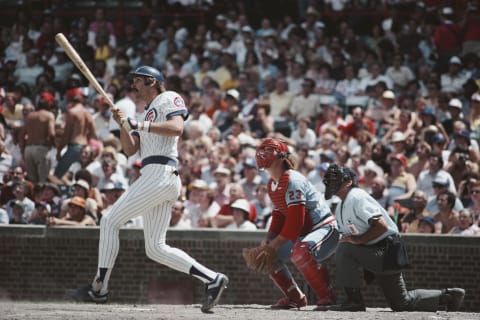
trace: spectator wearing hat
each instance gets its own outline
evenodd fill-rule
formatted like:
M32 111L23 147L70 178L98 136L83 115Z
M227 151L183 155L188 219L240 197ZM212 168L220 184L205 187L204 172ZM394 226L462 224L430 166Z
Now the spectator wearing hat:
M417 189L416 177L406 171L407 162L407 158L402 154L394 154L390 159L390 172L386 175L387 185L388 191L390 196L394 199L402 199L409 198L413 192L413 191Z
M42 92L35 111L29 112L25 119L24 133L21 139L21 143L24 144L24 158L27 174L27 178L34 183L42 183L46 182L50 172L50 167L47 158L47 154L54 144L55 132L55 118L52 110L55 104L55 98L50 92Z
M196 224L199 214L198 215L200 200L202 197L204 192L208 190L209 186L205 180L199 179L194 179L189 185L188 183L187 190L186 199L184 203L186 217L193 222L192 226ZM195 217L195 219L192 218Z
M55 184L50 182L46 182L48 183L43 184L41 190L40 196L40 200L50 205L51 211L51 216L59 217L61 212L62 203L63 201L61 195L60 188Z
M103 201L104 206L101 211L101 214L99 215L97 224L99 224L102 218L109 214L112 208L115 203L122 195L126 191L127 187L122 181L117 181L115 182L109 182L103 186L103 187L100 191L104 200ZM138 217L133 219L132 219L125 223L125 226L132 227L143 227L143 217Z
M63 218L51 217L48 218L48 225L51 226L59 225L68 226L94 226L97 224L92 217L88 214L88 210L86 206L85 199L78 197L74 197L68 202L69 209L66 215Z
M395 131L392 135L391 137L390 144L392 151L391 150L391 155L403 155L405 152L405 147L406 137L404 133L400 131Z
M421 126L418 128L416 128L418 133L424 140L429 141L432 135L438 132L440 132L444 137L448 137L445 129L442 124L438 121L437 116L437 110L434 106L430 105L426 105L420 110L420 114Z
M22 201L18 200L12 200L9 204L7 208L10 208L10 212L9 216L10 216L9 224L27 224L28 218L29 220L30 215L26 214L26 206Z
M459 216L458 211L455 211L454 208L456 198L455 194L449 191L441 191L437 196L437 203L439 211L432 216L435 221L435 233L440 233L444 234L449 233L451 229L460 225Z
M242 187L239 183L232 183L229 190L229 196L230 202L225 204L221 206L217 214L213 220L213 226L219 228L224 228L228 225L234 222L233 214L231 206L236 200L242 199L246 201L249 205L249 213L248 220L252 222L256 221L256 209L254 205L250 202L246 200L244 191ZM244 205L244 209L246 208Z
M434 27L433 43L438 55L435 68L437 72L441 73L445 72L450 57L460 53L461 47L460 31L459 27L454 20L454 12L452 7L444 7L440 9L440 23Z
M428 216L423 216L425 217L420 218L418 222L418 233L431 234L435 233L435 221L432 217Z
M48 218L51 214L51 206L47 203L43 201L42 201L35 203L35 208L33 211L31 216L29 217L28 222L30 224L42 225L46 225L48 222Z
M372 189L372 185L376 177L384 177L384 173L383 169L379 166L372 160L367 160L365 164L360 166L359 169L360 174L358 179L358 183L359 187L365 190L366 192L371 193Z
M249 220L251 203L245 199L238 199L230 205L230 209L232 213L233 222L227 225L224 229L231 230L243 230L247 231L256 230L257 228L255 224Z
M242 178L238 182L242 187L244 191L246 200L252 201L255 199L256 191L258 187L262 182L262 177L258 173L258 169L257 164L255 159L250 157L246 157L242 163Z
M469 75L463 71L462 62L458 56L452 56L449 61L448 68L448 72L442 73L440 78L441 88L442 92L445 92L453 94L459 94L463 91L463 86L468 79Z
M426 206L425 211L431 216L439 212L438 201L438 195L441 193L449 190L449 185L450 183L448 179L442 176L436 176L432 183L432 187L435 194L432 196L428 197ZM457 212L464 208L462 202L456 196L455 199L453 208Z
M463 122L456 122L454 125L454 129L453 140L452 138L448 147L448 151L451 151L457 148L459 148L466 151L472 161L476 161L480 158L479 153L479 146L477 140L472 138L471 133L466 127Z
M463 108L463 104L461 100L457 98L453 98L448 101L448 105L447 110L450 115L452 122L462 119L464 119ZM468 118L469 123L472 123L473 118Z
M397 105L395 93L391 90L387 90L379 89L383 91L378 100L373 98L369 104L368 104L366 112L366 116L374 121L377 128L377 132L379 129L381 133L386 132L394 125L398 123L400 110Z
M65 199L62 203L62 208L61 212L60 217L64 217L67 213L69 209L69 203L73 197L79 197L85 200L86 207L89 213L92 217L97 223L99 221L98 210L98 204L95 199L89 197L91 185L84 179L77 179L72 185L72 197ZM102 201L102 204L105 205L104 201Z
M468 118L471 125L471 129L475 132L477 138L479 138L480 136L480 94L479 92L475 92L471 97L470 102L470 113Z
M232 175L231 170L224 166L220 164L213 172L214 182L211 186L215 193L215 201L221 206L228 204L231 200L230 197L230 191ZM242 194L244 193L242 188Z

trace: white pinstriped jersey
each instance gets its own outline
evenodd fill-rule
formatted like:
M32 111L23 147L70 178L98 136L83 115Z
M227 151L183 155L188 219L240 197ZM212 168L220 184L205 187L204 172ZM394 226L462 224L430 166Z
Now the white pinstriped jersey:
M152 123L164 122L176 115L180 115L185 118L188 113L183 98L177 93L173 91L167 91L157 96L145 109L142 118L145 121L149 121ZM177 159L178 155L177 145L179 137L177 136L166 136L140 131L135 131L132 133L140 137L140 144L139 153L141 158L145 159L146 157L159 155L166 156L173 159Z

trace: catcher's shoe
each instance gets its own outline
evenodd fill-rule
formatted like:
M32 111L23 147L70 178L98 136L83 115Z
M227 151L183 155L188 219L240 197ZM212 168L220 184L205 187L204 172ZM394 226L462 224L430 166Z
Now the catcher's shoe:
M293 300L287 297L284 297L277 301L278 302L269 308L278 310L279 309L286 309L284 310L291 309L295 309L293 308L299 309L306 306L307 304L307 300L306 296L303 296L300 300L296 301Z
M93 292L91 285L75 289L71 289L67 290L66 291L65 293L67 297L72 299L77 302L94 302L98 304L102 304L107 302L109 294L109 292L106 292L108 293L102 295L97 292Z
M206 285L206 302L202 305L201 310L204 313L211 313L211 309L217 304L225 288L227 287L229 280L227 276L223 274L219 273L214 280Z

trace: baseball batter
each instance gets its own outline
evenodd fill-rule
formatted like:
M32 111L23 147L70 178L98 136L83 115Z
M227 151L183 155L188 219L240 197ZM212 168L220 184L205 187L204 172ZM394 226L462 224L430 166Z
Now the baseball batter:
M334 303L335 298L330 286L327 267L321 263L334 254L339 237L336 222L327 204L320 201L321 197L315 188L300 172L293 170L295 162L285 143L279 140L267 138L258 146L256 153L256 160L259 168L267 170L270 175L270 179L267 184L267 190L273 204L272 219L267 235L262 244L273 248L277 253L279 267L268 275L285 296L272 306L273 309L283 309L300 308L307 305L307 299L294 280L285 263L291 260L312 288L317 296L318 300L316 309L320 310L324 306Z
M113 116L121 128L120 137L124 152L130 156L139 151L142 161L142 174L118 200L111 209L110 214L101 219L100 232L98 270L91 285L77 290L75 298L100 303L106 302L109 294L108 283L119 249L119 229L129 220L139 215L143 215L146 253L149 258L176 270L192 275L206 284L206 300L201 309L204 312L210 312L219 299L229 280L224 274L213 271L199 263L180 249L170 247L166 243L166 234L171 216L171 207L180 195L181 183L177 170L177 142L184 129L184 121L188 114L184 101L180 95L172 91L165 91L163 74L151 66L140 66L132 74L132 87L136 92L140 100L147 102L142 123L123 115L121 110L113 110Z

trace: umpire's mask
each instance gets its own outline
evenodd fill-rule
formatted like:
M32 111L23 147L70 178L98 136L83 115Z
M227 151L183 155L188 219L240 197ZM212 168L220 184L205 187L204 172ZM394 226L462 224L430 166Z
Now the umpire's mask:
M334 164L329 166L324 176L323 182L326 186L325 195L325 199L328 200L339 191L342 186L344 182L351 180L354 187L357 184L356 179L356 174L350 168L346 167L342 167L336 164Z

